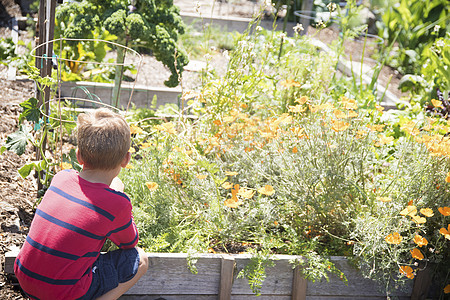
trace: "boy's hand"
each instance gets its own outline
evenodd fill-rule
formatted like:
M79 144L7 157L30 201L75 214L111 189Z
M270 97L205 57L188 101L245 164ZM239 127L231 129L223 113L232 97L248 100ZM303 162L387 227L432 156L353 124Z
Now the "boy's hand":
M115 177L112 181L110 185L110 189L111 188L117 191L124 192L124 185L122 181L117 177Z

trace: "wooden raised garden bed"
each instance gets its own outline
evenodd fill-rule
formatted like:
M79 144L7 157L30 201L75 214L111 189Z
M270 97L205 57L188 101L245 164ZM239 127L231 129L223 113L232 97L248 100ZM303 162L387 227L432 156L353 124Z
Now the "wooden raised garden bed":
M149 270L140 281L119 299L128 300L147 299L154 300L158 299L173 300L211 300L215 299L226 300L250 299L269 300L297 300L306 299L310 300L379 299L386 299L386 295L373 280L363 278L358 270L351 266L345 257L332 257L333 264L344 273L348 280L348 285L335 275L330 275L330 281L311 282L302 278L300 268L294 268L290 261L301 257L286 255L274 255L274 267L266 267L266 277L260 290L261 296L256 296L250 288L246 278L237 278L237 274L250 262L251 255L245 254L228 255L218 254L200 254L194 257L197 274L192 273L188 267L188 255L180 253L149 253ZM16 253L7 253L5 263L5 272L12 272ZM421 299L410 296L414 293L412 285L408 292L398 292L392 295L401 299Z

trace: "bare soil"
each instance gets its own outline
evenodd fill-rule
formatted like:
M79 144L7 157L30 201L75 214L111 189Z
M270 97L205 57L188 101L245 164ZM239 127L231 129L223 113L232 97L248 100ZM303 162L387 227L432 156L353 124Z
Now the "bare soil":
M36 180L32 177L25 179L20 177L17 170L27 162L33 160L34 156L32 149L28 149L26 153L22 156L6 151L1 155L0 164L0 220L1 224L0 237L0 299L25 299L18 285L11 276L7 276L3 271L5 253L23 244L34 213L34 207L37 191ZM27 79L12 81L6 80L7 66L0 65L0 146L4 144L8 135L18 129L18 117L22 109L19 104L34 95L34 83ZM199 1L175 0L174 3L180 7L182 11L201 14L205 16L209 14L227 16L250 17L259 10L259 1L240 0L218 1L207 0ZM164 86L164 82L170 75L169 71L160 63L150 56L145 56L138 78L138 83L151 86ZM0 37L7 37L11 36L10 26L12 17L21 17L20 7L12 0L0 0ZM389 90L399 97L403 95L396 88L400 78L399 74L394 70L384 66L379 79L384 85L392 78ZM331 30L326 29L315 36L323 42L329 43L338 37L338 33ZM189 71L183 74L185 87L189 88L198 84L198 74ZM223 67L226 63L220 54L214 60L214 64ZM347 48L361 52L362 43L355 43ZM20 32L20 38L24 39L28 36L27 32ZM196 1L200 3L200 6L196 5Z

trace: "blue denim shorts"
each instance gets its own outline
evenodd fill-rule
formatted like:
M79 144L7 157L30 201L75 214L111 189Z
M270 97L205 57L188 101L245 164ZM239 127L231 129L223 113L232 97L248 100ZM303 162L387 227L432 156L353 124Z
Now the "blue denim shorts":
M97 298L118 286L118 284L131 280L136 274L138 270L140 258L137 249L133 248L124 250L120 249L105 253L100 255L92 267L93 277L91 285L87 293L83 297L79 298L85 300Z

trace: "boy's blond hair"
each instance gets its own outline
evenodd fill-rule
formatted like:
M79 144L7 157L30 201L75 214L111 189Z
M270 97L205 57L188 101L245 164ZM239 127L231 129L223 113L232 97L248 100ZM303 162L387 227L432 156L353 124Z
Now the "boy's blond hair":
M79 154L85 163L85 167L93 169L111 170L120 165L130 148L131 142L130 127L122 116L105 108L101 108L89 113L83 113L78 116L78 122L77 138Z

